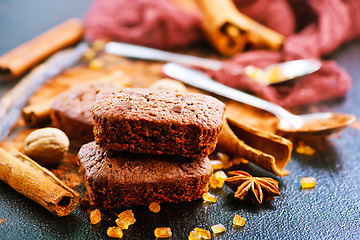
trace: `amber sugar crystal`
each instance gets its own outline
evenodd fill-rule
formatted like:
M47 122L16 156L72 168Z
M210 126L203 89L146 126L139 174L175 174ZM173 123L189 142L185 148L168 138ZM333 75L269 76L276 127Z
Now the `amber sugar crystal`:
M213 170L219 170L223 168L223 163L221 161L217 160L211 160L211 163Z
M210 187L213 188L222 188L224 182L219 180L218 178L213 175L212 175L209 182L210 183Z
M217 178L222 181L223 181L228 178L225 172L223 171L216 171L214 174L216 178Z
M120 227L122 229L128 229L129 225L134 224L136 221L135 217L134 219L134 215L132 211L133 210L128 210L121 212L118 216L118 217L115 221L118 227Z
M241 217L240 215L235 214L234 218L233 219L233 225L242 227L243 226L245 225L246 219Z
M204 201L207 202L211 203L215 203L217 200L216 196L207 192L202 195L204 196L202 196Z
M224 225L220 224L216 224L216 225L211 226L211 228L214 234L218 234L226 231L226 229Z
M123 237L123 233L120 227L109 227L107 230L107 234L109 237L116 238L121 238Z
M202 240L202 237L198 235L195 231L196 230L192 230L189 235L188 240Z
M154 234L156 238L168 238L172 236L171 228L167 227L159 227L161 228L157 228L154 230Z
M96 210L91 211L90 216L90 220L92 224L96 224L100 222L101 220L101 213L99 209L94 209Z
M151 212L158 213L161 209L160 204L155 202L153 202L149 204L149 208Z
M203 239L211 239L211 235L210 231L203 229L199 228L195 228L193 231L199 236Z
M311 177L305 177L301 179L301 185L302 189L314 188L316 184L316 180L315 178L310 176Z

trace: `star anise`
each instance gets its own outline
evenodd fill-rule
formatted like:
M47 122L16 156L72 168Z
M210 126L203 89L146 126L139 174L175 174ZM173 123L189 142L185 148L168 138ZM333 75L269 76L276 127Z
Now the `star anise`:
M272 178L264 177L253 177L248 173L244 171L232 171L227 174L232 177L230 177L225 180L225 182L235 193L234 197L242 201L251 200L255 204L260 204L264 201L267 201L276 197L280 195L278 188L278 182Z

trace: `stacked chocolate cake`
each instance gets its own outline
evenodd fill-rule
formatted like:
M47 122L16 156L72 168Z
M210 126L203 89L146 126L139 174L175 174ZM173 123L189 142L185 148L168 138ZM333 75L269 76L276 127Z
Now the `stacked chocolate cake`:
M100 91L97 95L95 104L92 110L94 125L95 142L91 142L82 146L78 154L78 160L92 206L102 209L112 209L137 205L147 205L152 202L181 202L190 201L200 198L208 189L208 182L212 173L212 168L208 156L215 148L218 135L221 131L225 105L217 99L206 95L195 93L183 93L172 91L128 88L113 90L109 89Z

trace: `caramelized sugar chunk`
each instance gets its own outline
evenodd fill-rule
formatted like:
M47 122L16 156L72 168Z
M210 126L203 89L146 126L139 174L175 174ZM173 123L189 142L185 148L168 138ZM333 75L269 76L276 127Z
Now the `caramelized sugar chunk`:
M109 237L116 238L121 238L123 237L123 233L120 227L109 227L107 230L107 234Z
M315 178L310 176L311 177L305 177L301 179L301 185L302 189L314 188L316 185L316 180Z
M216 224L216 225L211 226L211 228L214 234L218 234L226 231L226 229L224 225L220 224Z
M115 221L118 227L120 227L122 229L128 229L129 225L134 224L136 221L135 217L134 219L134 215L132 211L133 210L128 210L121 212L118 216L118 217Z
M188 240L202 240L202 237L198 235L195 231L196 230L192 230L189 235Z
M298 145L295 150L296 150L297 153L301 154L308 155L310 156L315 154L315 149L310 146L307 145L303 142L299 142Z
M155 212L153 213L158 213L161 209L160 204L156 202L151 202L153 203L150 203L149 207L150 211Z
M213 175L212 175L209 182L210 183L210 187L213 188L222 188L224 182L219 180L218 178Z
M203 239L211 239L211 235L210 231L203 229L199 228L195 228L193 231L199 236Z
M101 220L101 213L99 209L94 209L96 210L91 211L90 216L90 220L92 224L96 224L100 222Z
M171 228L167 227L159 227L161 228L157 228L154 230L154 234L156 238L170 238L172 235Z
M223 171L216 171L214 174L216 178L217 178L222 181L223 181L228 178L225 172Z
M210 193L206 192L207 193L204 193L202 197L205 202L214 203L218 200L217 199L216 196Z
M211 160L211 164L213 168L213 170L219 170L223 168L223 163L221 161L217 160Z
M96 58L92 60L89 63L89 68L93 70L97 70L103 68L104 64L103 60L99 59L100 58Z
M235 214L234 218L233 219L233 224L234 226L238 226L243 227L245 225L246 219L241 217L240 215Z

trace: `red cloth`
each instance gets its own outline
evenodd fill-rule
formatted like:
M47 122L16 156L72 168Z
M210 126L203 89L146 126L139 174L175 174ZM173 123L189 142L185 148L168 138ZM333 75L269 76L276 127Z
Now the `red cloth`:
M197 13L187 12L179 8L170 2L166 0L95 0L85 17L84 26L85 24L85 34L87 38L91 40L98 39L114 40L165 49L171 49L180 47L184 47L200 39L201 35L200 24L200 18Z
M213 77L218 81L233 87L238 88L252 92L261 97L285 107L291 107L316 103L320 101L338 97L345 96L351 86L351 78L347 72L342 69L333 61L323 61L321 69L315 73L299 79L291 86L263 86L252 81L239 70L234 74L234 68L240 69L244 66L249 65L253 65L261 67L274 63L289 60L305 58L320 58L327 55L335 50L345 42L353 39L359 35L360 31L360 1L356 0L288 0L294 8L293 9L294 16L299 15L308 14L309 18L306 19L305 26L302 30L287 37L286 41L281 53L276 53L269 51L263 51L255 50L239 54L228 61L224 62L223 68L216 72L212 73ZM274 1L268 0L252 1L254 5L261 3L264 5L270 4ZM268 16L266 12L271 10L264 9L264 16ZM286 28L286 24L278 25L278 27ZM297 25L304 25L304 23L298 21ZM293 17L289 17L289 21L293 21ZM288 12L285 16L292 16ZM287 11L285 7L281 10ZM283 0L282 4L287 4ZM252 16L256 19L256 15ZM267 24L266 20L262 20ZM241 5L238 5L241 10Z
M289 60L305 58L320 58L329 54L341 46L344 42L349 41L360 35L360 0L234 0L235 5L245 14L265 25L287 36L286 41L281 52L275 52L260 50L256 50L240 53L224 63L223 68L210 74L217 80L227 85L249 91L263 98L274 102L285 107L290 107L309 104L337 97L345 96L351 85L351 77L333 61L324 61L320 70L310 75L297 80L293 85L281 86L263 86L256 83L243 74L243 67L247 65L253 65L262 67L274 63ZM182 10L167 0L130 0L95 0L85 19L85 32L88 39L104 38L164 49L170 49L187 46L201 38L199 15Z

